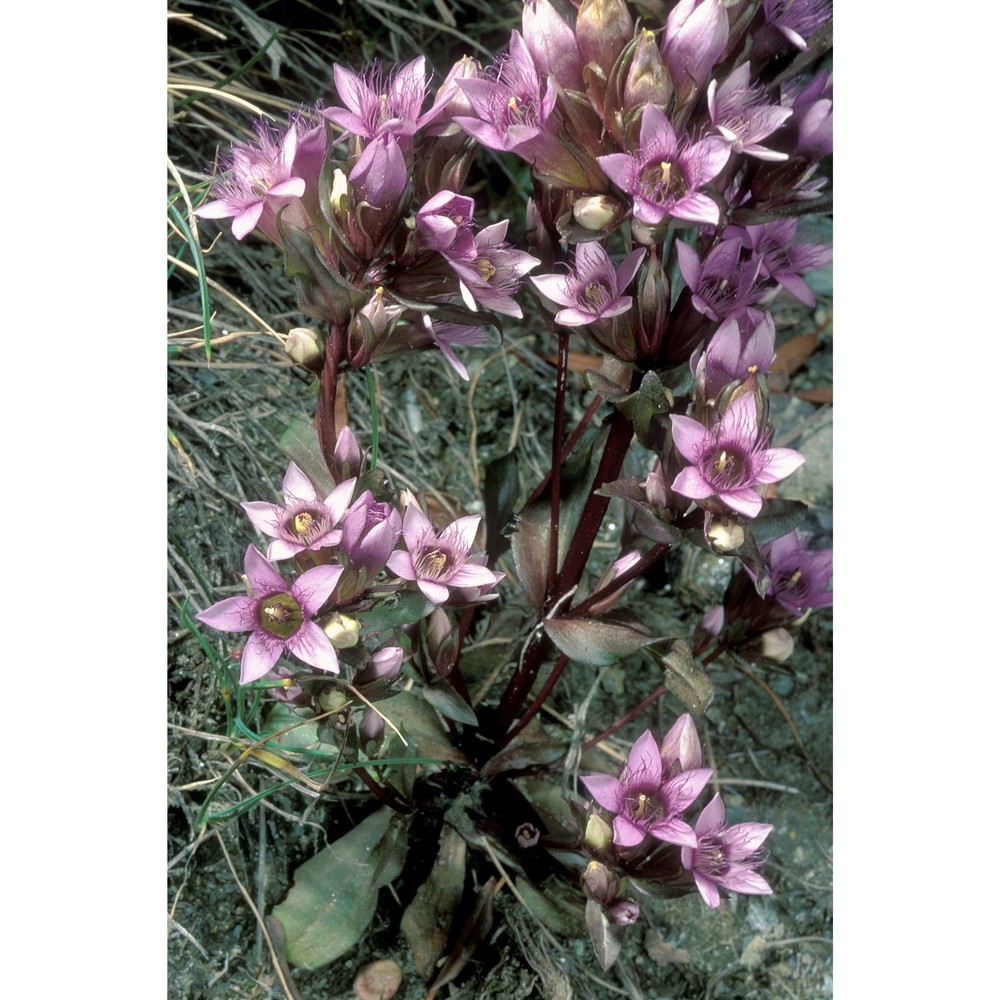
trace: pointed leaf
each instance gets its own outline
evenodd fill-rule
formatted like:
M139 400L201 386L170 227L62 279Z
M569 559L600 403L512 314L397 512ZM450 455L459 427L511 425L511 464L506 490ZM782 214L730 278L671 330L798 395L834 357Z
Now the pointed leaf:
M471 707L458 693L455 689L445 682L440 682L422 689L423 696L433 707L445 717L467 725L478 727L479 722L475 712Z
M511 545L516 574L538 616L542 616L546 590L550 529L548 501L537 501L521 510L516 519L514 532L511 537Z
M299 417L292 417L278 442L280 449L309 477L321 496L327 496L335 486L323 458L314 424Z
M387 807L383 807L296 870L292 888L284 901L274 908L273 915L281 923L285 937L285 952L291 964L308 969L315 969L332 961L344 954L358 942L374 915L379 888L398 876L403 866L398 860L376 876L381 843L393 823L401 823L399 816Z
M436 606L430 602L418 591L404 591L392 596L382 603L367 611L358 613L354 616L361 622L361 628L364 638L384 631L419 621L433 612Z
M486 464L483 496L487 534L486 549L490 564L496 560L510 545L510 540L503 532L512 517L517 503L519 487L516 453L512 451L493 459Z
M564 618L545 620L544 629L560 651L575 661L589 665L602 666L616 663L646 646L659 641L658 637L651 637L632 626L619 624L605 620Z
M680 640L675 640L670 650L658 657L664 671L664 684L693 715L702 716L714 697L714 686L707 674L695 661L687 644Z
M585 918L589 934L596 954L604 971L609 970L618 957L622 944L621 929L610 921L599 904L593 899L587 901L585 909Z

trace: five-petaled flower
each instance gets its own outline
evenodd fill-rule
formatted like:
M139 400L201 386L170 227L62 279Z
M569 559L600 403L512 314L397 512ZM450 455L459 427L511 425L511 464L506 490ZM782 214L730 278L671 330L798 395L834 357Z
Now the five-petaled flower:
M757 870L765 858L761 850L763 842L773 829L772 825L753 822L725 826L725 807L718 793L704 808L696 821L694 830L697 837L697 846L682 845L681 856L684 867L692 871L695 883L704 901L712 908L720 906L720 888L743 894L768 895L772 893L771 887Z
M481 518L477 516L466 516L439 530L435 530L431 522L415 502L407 504L403 520L403 538L407 549L394 551L387 561L387 568L401 578L414 582L427 599L436 604L444 603L449 597L449 587L457 589L460 598L464 589L489 588L499 581L503 576L476 562L471 550Z
M623 292L639 270L645 251L642 247L632 251L616 269L604 248L598 242L588 242L577 245L573 272L567 275L545 275L528 278L544 296L565 308L556 313L555 321L565 326L580 326L619 315L631 308L632 298Z
M267 560L286 559L306 549L314 550L335 545L341 542L341 531L335 527L339 522L350 502L356 481L353 477L340 483L324 500L320 499L312 483L293 461L287 469L283 482L284 504L280 505L262 501L241 503L252 523L262 532L275 540L268 545Z
M709 427L687 416L672 415L672 438L676 450L691 463L675 477L671 488L683 496L697 500L714 497L733 510L748 517L755 517L761 511L762 499L756 488L785 479L806 460L798 451L786 448L769 448L770 436L759 428L754 394L746 393L733 400L718 422Z
M245 684L267 675L284 651L293 654L306 663L323 670L340 673L337 653L322 629L312 619L333 591L343 570L342 566L326 565L314 567L301 574L290 586L252 544L245 552L244 569L252 594L224 599L195 616L202 623L222 631L251 632L242 653L240 683Z
M761 553L767 564L771 580L767 593L789 612L796 616L802 615L809 609L817 609L831 606L833 602L832 583L832 549L810 550L805 547L810 536L801 537L795 530L777 539L764 548ZM757 579L751 571L750 576Z
M697 190L717 177L730 157L730 144L719 137L709 137L693 142L679 138L663 112L653 104L647 104L642 114L638 155L619 153L596 157L605 173L625 192L633 197L635 219L648 226L655 226L669 218L717 226L720 216L716 201Z
M664 774L664 763L659 746L648 729L637 740L630 752L625 766L619 778L608 775L581 776L581 781L598 804L615 814L613 822L614 843L622 847L637 847L648 835L665 842L694 848L698 845L695 831L682 818L683 812L694 802L712 775L711 768L697 768L683 771L672 777Z

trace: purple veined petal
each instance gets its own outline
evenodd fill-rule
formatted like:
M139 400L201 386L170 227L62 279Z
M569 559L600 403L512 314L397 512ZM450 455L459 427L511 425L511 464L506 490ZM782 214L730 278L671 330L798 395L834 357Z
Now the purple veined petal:
M762 456L763 462L757 473L757 481L761 483L769 483L776 482L789 476L805 463L805 456L793 449L785 448L775 448L767 451Z
M662 776L663 764L658 745L650 730L647 729L636 741L630 751L627 759L624 782L626 785L638 779L649 782L654 785L658 784Z
M306 546L302 543L280 538L277 538L269 544L266 557L268 561L278 561L290 558L300 552L304 551Z
M701 279L702 265L698 253L694 248L678 239L675 243L677 254L678 267L687 286L693 291L697 288Z
M624 815L618 814L613 821L613 840L615 844L624 847L631 847L639 845L645 838L647 832Z
M696 821L695 830L700 837L721 828L725 825L725 807L721 796L717 793L704 808Z
M765 879L755 871L747 868L732 867L726 874L717 877L718 884L725 888L738 893L749 895L769 895L774 892Z
M680 217L673 207L669 210L646 199L636 192L634 196L634 207L633 212L634 216L639 222L651 227L659 225L669 216Z
M796 274L787 273L780 275L777 279L779 284L790 294L799 301L808 306L813 307L816 303L814 294L802 277Z
M645 107L641 118L640 131L641 147L655 147L657 151L656 155L664 159L672 159L677 149L677 140L676 135L668 119L661 109L654 104L648 103Z
M244 571L250 582L255 596L278 592L289 592L284 579L267 561L262 553L254 546L249 545L245 553L244 560Z
M555 314L554 318L555 322L567 327L577 327L587 325L595 321L595 315L574 307L561 310Z
M338 125L346 134L357 135L361 134L367 130L365 122L355 113L339 108L324 108L320 113L326 118Z
M669 215L682 220L711 225L718 225L720 217L719 209L715 202L708 196L704 194L693 192L673 204L668 211Z
M614 300L600 312L599 319L609 319L620 315L630 310L632 303L632 298L628 295Z
M285 471L285 477L281 484L284 491L286 505L298 500L303 500L309 503L314 503L319 499L316 490L308 476L293 462L289 462L288 467Z
M334 673L340 673L338 657L329 639L318 625L311 621L304 621L296 632L286 642L287 649L304 662L320 669Z
M403 519L403 534L408 546L411 547L411 543L418 543L427 532L433 532L433 526L429 519L415 502L411 502L406 507Z
M574 306L577 300L568 293L570 279L568 275L551 274L538 276L529 276L529 281L534 284L540 293L557 304L565 306Z
M348 109L356 116L362 116L362 103L366 87L361 77L338 65L334 65L334 80L338 95Z
M744 154L766 162L782 162L789 159L789 154L772 150L758 144L746 144L743 148Z
M254 230L263 212L264 205L263 200L250 205L233 218L232 231L235 238L240 241L247 235Z
M452 369L465 381L469 381L468 371L447 342L435 338L435 344L441 352Z
M428 600L435 604L442 604L448 599L449 593L447 586L439 583L422 579L417 579L417 585L420 590Z
M714 487L709 483L698 469L693 466L689 466L682 470L675 478L671 485L671 489L682 496L692 499L705 499L715 494Z
M754 822L737 823L724 831L726 843L733 849L734 853L738 853L744 858L750 856L760 848L766 839L773 831L774 825Z
M426 84L425 58L422 54L400 68L393 79L390 90L394 105L405 110L411 118L416 119L419 113ZM415 107L407 106L415 104L414 97L419 93L420 101Z
M340 521L349 505L357 480L355 476L342 482L325 498L324 503L330 512L331 525Z
M675 414L671 416L673 444L677 451L690 462L695 462L699 461L704 442L710 433L706 427L695 419L683 415Z
M301 197L305 191L305 181L301 178L293 177L283 181L269 189L267 193L267 197Z
M450 585L458 587L483 586L489 586L497 582L497 575L487 567L470 563L467 563L454 571L448 581Z
M750 486L742 489L718 493L720 500L736 512L751 518L756 517L762 507L763 500Z
M738 322L735 317L731 317L722 323L711 339L706 349L706 363L721 368L728 374L736 371L740 359L741 349L741 340Z
M239 595L219 601L195 616L197 620L213 628L223 631L239 632L252 630L256 626L255 613L257 603L254 599L245 595Z
M508 92L504 86L496 81L476 77L456 78L455 82L468 99L476 113L484 120L489 119L491 115L491 108L502 99L503 95ZM455 117L456 122L473 120Z
M473 118L465 116L457 116L452 120L466 132L487 148L498 150L504 150L504 138L493 124L478 118ZM474 102L470 96L470 102Z
M685 847L697 848L698 839L694 831L689 824L677 817L652 824L648 832L661 841Z
M194 210L194 214L199 218L215 219L232 217L236 212L231 202L226 200L217 199L201 205Z
M300 575L292 585L291 592L302 611L303 616L311 618L322 606L333 591L343 571L343 565L325 565L311 568Z
M675 812L682 813L693 803L710 779L713 772L711 768L698 768L680 772L677 776L669 780L666 785L666 796Z
M598 804L612 812L618 812L623 806L624 798L622 785L619 779L611 775L598 774L594 775L581 776L580 780L590 795Z
M720 422L720 440L733 436L745 439L749 428L757 428L758 424L756 403L753 394L747 393L736 398L725 411Z
M721 901L719 890L715 882L703 875L699 872L695 870L694 875L695 883L705 903L712 908L718 908Z
M470 549L474 543L478 528L481 521L481 516L474 515L459 518L450 526L451 530L456 533L461 540L466 549Z
M637 273L644 259L646 252L645 247L640 247L630 253L619 266L616 272L617 291L621 293L631 282Z
M245 645L241 661L241 669L240 684L246 684L265 676L274 666L281 654L284 644L278 637L272 636L260 629L256 629L250 636Z
M622 153L599 156L597 160L605 174L624 191L629 192L632 188L636 173L637 162L631 155Z
M280 523L284 508L264 501L256 502L244 502L240 504L253 525L261 532L271 537L277 537Z
M409 581L416 581L416 573L410 553L403 550L398 550L391 553L386 564L386 568L395 575Z

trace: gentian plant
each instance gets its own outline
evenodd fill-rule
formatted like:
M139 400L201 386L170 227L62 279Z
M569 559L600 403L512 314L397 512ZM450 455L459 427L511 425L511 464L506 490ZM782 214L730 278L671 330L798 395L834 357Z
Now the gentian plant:
M449 828L576 912L605 969L651 898L697 893L713 909L729 894L764 895L776 889L765 846L772 825L752 818L729 824L699 739L717 668L731 661L745 671L787 658L804 617L833 603L831 552L812 544L806 506L774 492L806 459L777 436L770 410L779 295L814 304L808 273L830 263L830 249L798 236L798 215L828 213L832 77L819 67L830 46L829 3L585 0L577 4L526 0L520 27L490 65L463 56L435 90L429 59L354 68L331 64L328 105L296 110L284 127L262 122L218 164L196 216L227 221L237 240L267 240L281 251L288 291L311 324L285 334L287 354L316 379L315 440L292 447L280 499L243 502L251 530L268 539L266 558L253 544L245 551L246 594L224 598L193 616L212 630L246 633L238 682L256 707L228 735L253 738L295 775L303 761L278 738L295 727L309 733L309 760L322 762L321 795L352 794L354 830L311 862L274 914L291 964L314 968L343 954L364 932L378 889L403 870L421 811L447 812ZM437 348L443 374L469 379L470 348L531 322L547 332L555 359L549 466L540 478L508 454L482 509L443 516L429 481L401 487L378 440L379 419L403 420L374 390L373 368L400 354ZM664 683L635 691L634 707L585 739L556 737L539 715L567 670L590 672L650 657L664 668ZM734 571L723 601L706 605L693 635L663 634L633 611L631 599L674 551L693 546L729 560ZM468 174L486 156L501 156L532 180L524 222L494 216ZM467 654L474 628L502 608L515 609L524 628L482 691ZM373 407L372 446L367 455L336 406L345 375L366 381ZM568 426L567 389L571 345L590 351L591 405L577 427ZM329 903L321 942L310 931L309 893L332 893L360 864L364 873L350 909ZM456 974L489 928L487 888L434 986ZM447 935L419 952L428 979L447 950ZM648 713L664 696L679 704L665 733ZM596 750L634 723L617 758ZM402 924L412 942L422 933L417 911ZM431 868L422 874L428 893L437 892Z

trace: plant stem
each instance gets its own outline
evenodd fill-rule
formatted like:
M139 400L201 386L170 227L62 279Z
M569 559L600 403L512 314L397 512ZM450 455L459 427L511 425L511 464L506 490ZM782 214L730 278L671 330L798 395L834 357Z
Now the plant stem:
M514 727L503 736L499 744L498 750L505 746L520 734L544 704L569 661L569 656L562 655L556 663L541 689L531 704Z
M371 468L377 467L378 457L379 433L378 412L373 371L370 364L365 366L365 371L367 383L371 414L372 434L372 445Z
M548 567L546 577L546 607L549 607L558 570L559 526L560 522L561 458L565 401L568 365L568 330L560 327L558 331L558 355L555 406L551 451L552 461L550 476L550 527Z
M591 402L582 418L567 438L559 455L559 464L564 463L590 423L604 399L601 395L595 393L595 397ZM539 498L551 480L551 472L548 472L525 503L526 507Z
M657 543L646 553L642 557L636 564L566 613L563 617L579 617L596 604L625 586L633 580L643 574L663 556L669 550L669 545L665 543Z
M632 709L601 733L582 746L581 752L585 752L595 746L629 722L666 693L668 689L661 684L655 690Z

